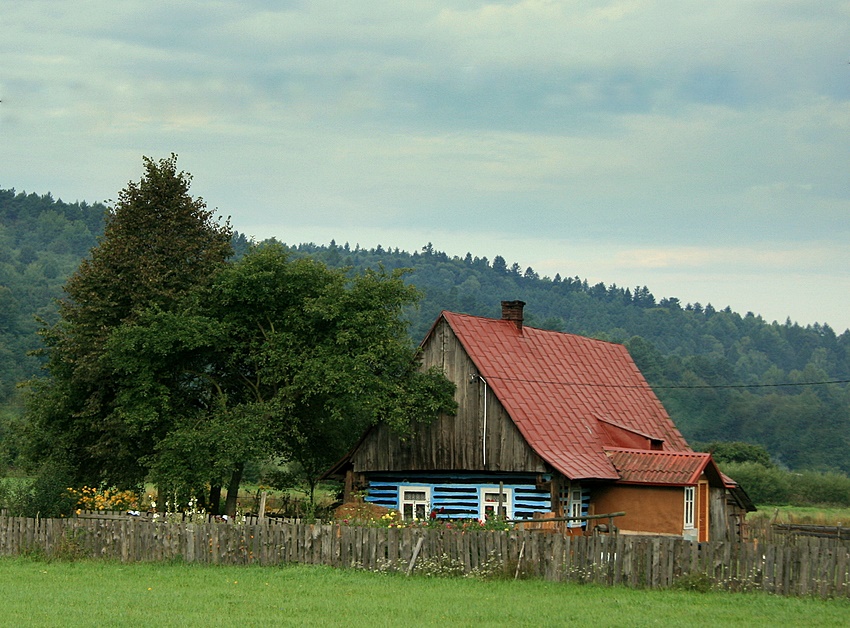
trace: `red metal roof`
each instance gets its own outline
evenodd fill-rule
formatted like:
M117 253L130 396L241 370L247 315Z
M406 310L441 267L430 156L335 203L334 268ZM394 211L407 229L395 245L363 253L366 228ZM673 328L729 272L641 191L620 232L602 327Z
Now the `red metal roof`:
M608 449L607 453L620 475L620 482L663 485L695 485L703 473L710 467L709 472L712 480L722 477L709 454L698 452L646 451L630 449Z
M443 311L442 316L447 321L488 385L505 408L530 446L553 467L571 479L619 479L620 475L605 452L605 436L598 420L607 421L632 431L663 441L663 449L670 451L690 451L688 445L643 377L624 346L579 336L525 326L520 330L512 321L477 317Z

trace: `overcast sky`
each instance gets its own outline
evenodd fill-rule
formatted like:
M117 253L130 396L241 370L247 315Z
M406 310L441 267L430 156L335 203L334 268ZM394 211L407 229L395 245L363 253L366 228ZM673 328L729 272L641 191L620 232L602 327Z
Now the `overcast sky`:
M0 0L0 187L90 202L107 200L142 173L142 154L158 158L177 152L179 166L194 176L192 191L232 220L235 229L257 239L393 247L414 251L429 242L452 255L501 256L544 275L575 276L624 286L647 285L655 295L761 314L769 321L826 322L840 332L850 324L850 2L837 0L595 1L588 0L503 2L183 0Z

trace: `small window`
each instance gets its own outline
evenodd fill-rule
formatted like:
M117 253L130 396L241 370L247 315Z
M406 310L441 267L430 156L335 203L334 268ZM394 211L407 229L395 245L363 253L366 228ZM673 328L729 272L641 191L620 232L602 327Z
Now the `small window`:
M513 516L512 499L512 489L506 488L501 491L497 488L495 489L482 489L481 494L481 510L481 518L500 517L510 520Z
M426 486L403 486L399 488L400 494L399 502L402 519L407 520L419 519L423 520L428 517L430 510L430 487Z
M695 498L695 487L684 487L684 529L694 529Z
M573 488L571 494L569 512L569 517L578 517L582 516L582 492L580 488ZM584 525L582 521L572 520L568 522L568 527L580 527Z

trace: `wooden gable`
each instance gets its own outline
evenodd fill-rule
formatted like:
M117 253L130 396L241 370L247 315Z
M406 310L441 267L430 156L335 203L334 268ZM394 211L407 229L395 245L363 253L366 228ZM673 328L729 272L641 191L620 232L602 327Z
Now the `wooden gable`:
M412 434L401 437L384 425L376 426L366 434L351 456L354 471L358 473L376 471L447 471L451 470L542 473L551 471L550 467L532 450L486 382L478 376L478 369L445 319L440 317L422 347L423 367L438 366L456 386L457 414L453 416L441 416L431 423L417 426ZM484 410L486 405L486 423Z

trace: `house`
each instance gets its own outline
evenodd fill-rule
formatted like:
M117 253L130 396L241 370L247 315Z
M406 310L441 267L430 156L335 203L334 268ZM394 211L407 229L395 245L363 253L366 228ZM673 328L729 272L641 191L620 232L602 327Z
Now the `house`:
M457 413L414 428L413 434L400 435L383 425L373 427L327 475L345 480L346 500L357 490L368 502L398 510L404 519L433 516L468 519L500 515L510 519L527 519L546 512L550 518L626 512L614 522L622 532L678 535L699 540L735 538L746 511L755 509L738 485L720 472L709 454L692 451L622 345L523 325L523 301L502 302L502 319L492 319L442 311L421 345L423 368L438 366L456 386ZM575 520L567 524L576 532L588 531L588 521Z

